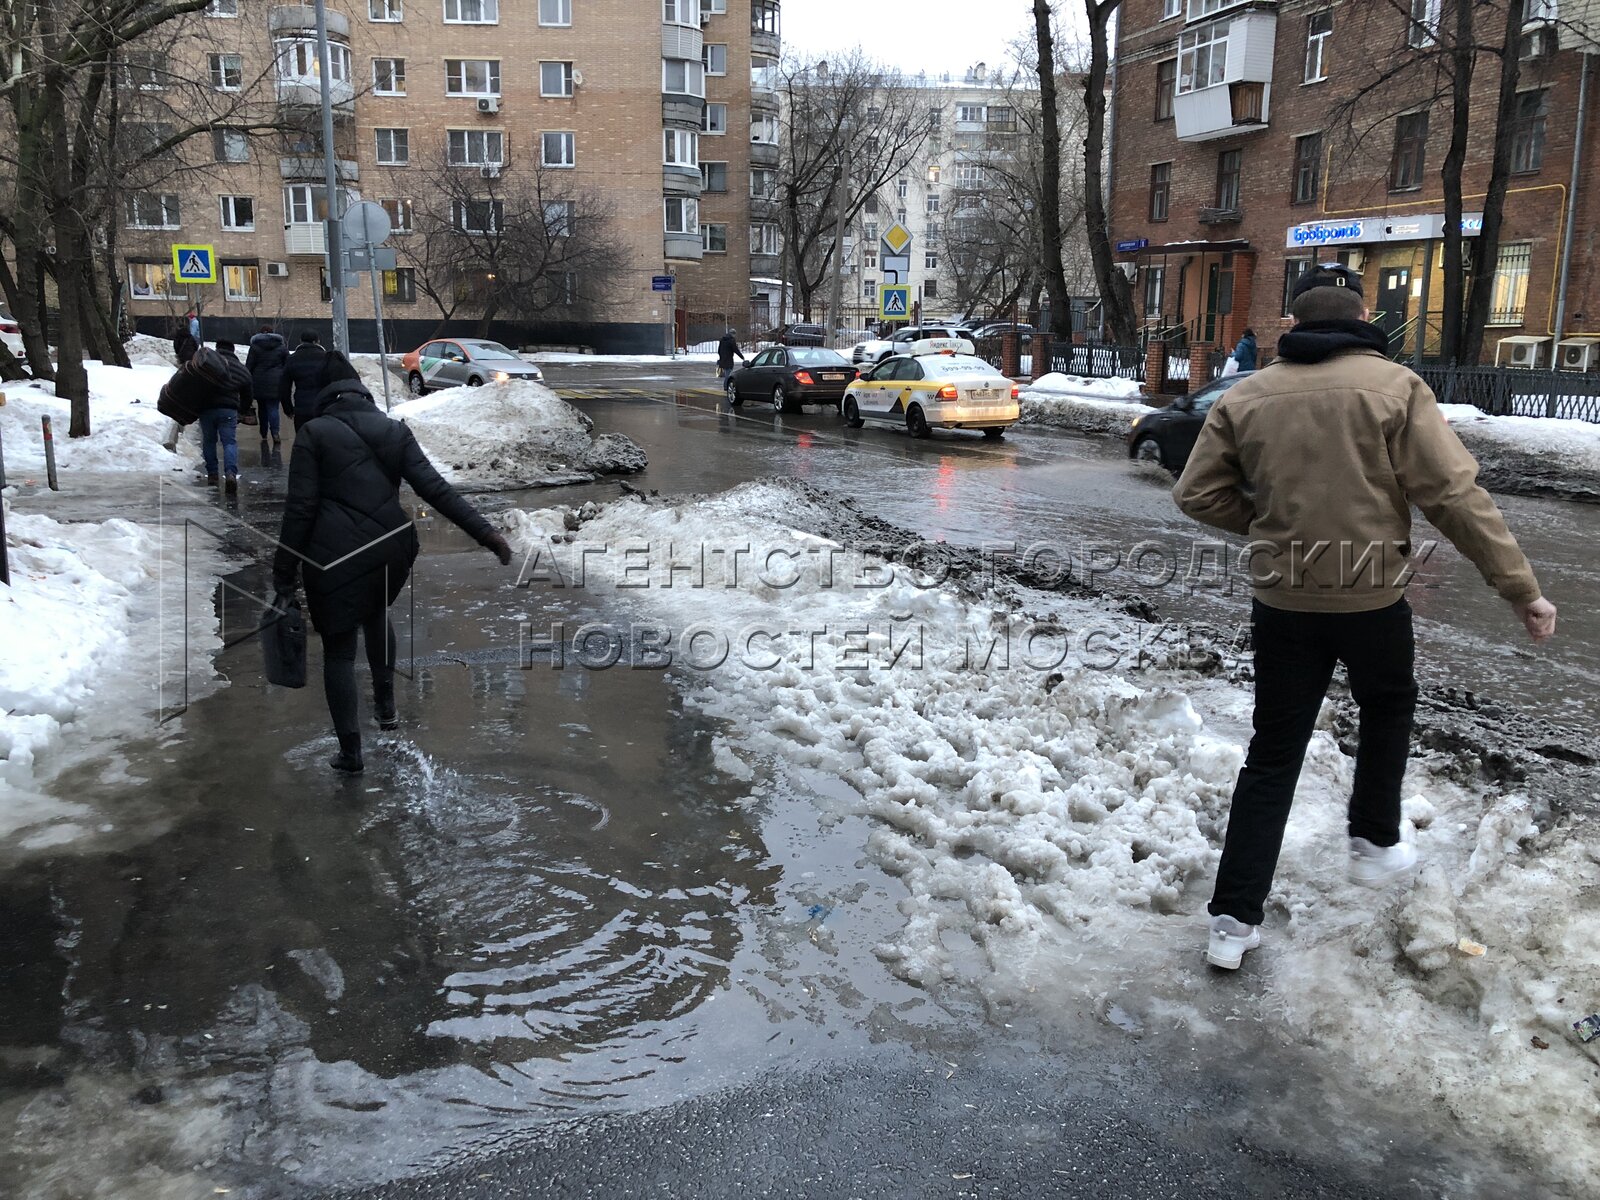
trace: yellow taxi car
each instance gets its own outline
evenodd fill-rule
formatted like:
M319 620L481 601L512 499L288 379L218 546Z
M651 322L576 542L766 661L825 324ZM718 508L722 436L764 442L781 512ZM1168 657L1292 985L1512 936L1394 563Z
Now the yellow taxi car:
M868 421L904 427L914 438L927 438L934 429L980 429L986 438L997 439L1019 419L1019 387L980 357L947 352L923 355L899 355L886 359L847 388L840 411L851 428L859 428Z

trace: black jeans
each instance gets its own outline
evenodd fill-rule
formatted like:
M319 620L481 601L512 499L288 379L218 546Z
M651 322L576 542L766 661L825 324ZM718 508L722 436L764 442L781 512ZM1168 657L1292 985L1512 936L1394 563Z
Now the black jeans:
M1304 755L1336 664L1343 661L1359 714L1359 739L1347 832L1382 847L1397 843L1400 832L1400 792L1408 755L1417 690L1413 672L1414 644L1410 606L1404 599L1384 609L1357 613L1314 613L1279 610L1255 601L1252 612L1256 681L1254 732L1233 796L1225 842L1210 912L1254 925L1261 923Z
M325 694L336 732L342 743L359 734L355 672L357 629L322 635L324 658L323 671ZM384 610L362 622L360 630L373 678L374 698L380 708L392 706L393 692L393 668L396 644L395 634Z

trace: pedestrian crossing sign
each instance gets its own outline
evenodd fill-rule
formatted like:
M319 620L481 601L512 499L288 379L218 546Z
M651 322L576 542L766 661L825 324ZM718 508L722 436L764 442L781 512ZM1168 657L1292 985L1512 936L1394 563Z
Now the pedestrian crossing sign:
M172 262L175 281L182 283L213 284L217 282L217 269L214 245L190 245L174 244L172 248Z
M879 316L881 320L902 321L909 319L910 304L909 297L910 285L896 285L882 284L879 293Z

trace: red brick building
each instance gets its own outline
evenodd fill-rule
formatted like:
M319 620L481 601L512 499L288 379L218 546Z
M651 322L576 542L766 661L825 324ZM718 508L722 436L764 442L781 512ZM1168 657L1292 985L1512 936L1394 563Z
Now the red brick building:
M1397 357L1436 351L1443 291L1443 194L1439 173L1450 137L1451 97L1439 78L1438 21L1450 19L1451 0L1124 0L1115 61L1111 221L1119 259L1130 272L1141 324L1174 347L1231 348L1248 325L1269 355L1287 319L1287 292L1300 271L1319 261L1341 261L1362 271L1366 296ZM1495 279L1485 358L1549 366L1559 341L1580 341L1558 352L1563 364L1600 370L1600 280L1595 271L1600 194L1595 150L1600 124L1580 112L1580 91L1591 111L1600 85L1599 0L1514 0L1526 15L1514 161ZM1471 237L1489 170L1499 64L1485 58L1474 76L1463 229ZM1504 26L1504 9L1485 4L1476 8L1481 36Z

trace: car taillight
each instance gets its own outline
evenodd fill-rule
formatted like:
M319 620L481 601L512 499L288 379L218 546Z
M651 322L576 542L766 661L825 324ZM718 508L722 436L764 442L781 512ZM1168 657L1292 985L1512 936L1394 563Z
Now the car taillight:
M1020 395L1020 385L1013 383L1010 394L1012 399L1018 399Z
M938 398L942 400L955 400L959 399L959 394L958 389L953 385L947 384L940 388L937 394Z
M20 325L7 322L0 322L0 332L8 334L20 334Z
M799 370L794 373L794 377L799 384L810 386L815 382L809 372L804 370Z

